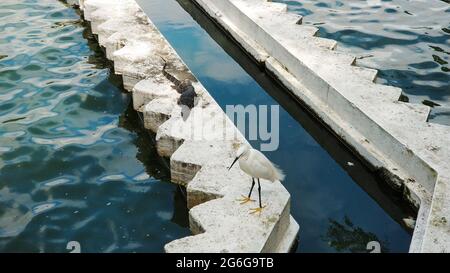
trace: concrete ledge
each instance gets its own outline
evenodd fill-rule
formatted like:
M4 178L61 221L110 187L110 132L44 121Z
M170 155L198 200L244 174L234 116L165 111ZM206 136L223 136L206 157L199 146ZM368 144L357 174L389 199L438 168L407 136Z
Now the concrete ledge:
M315 36L316 32L308 26L302 26L298 16L288 13L284 5L264 0L218 0L214 1L194 0L202 9L238 42L250 54L281 82L301 101L305 104L351 147L372 166L380 170L385 170L393 184L404 192L405 198L413 204L420 207L416 227L410 249L411 252L450 252L450 206L449 202L450 190L450 137L450 127L427 123L429 108L425 106L398 102L402 90L397 88L375 84L376 70L354 66L355 57L336 51L336 45L328 40L322 40Z
M157 98L146 104L143 110L144 118L144 127L154 132L156 132L159 127L170 118L171 114L173 110L176 106L176 104L174 100L170 98ZM173 181L173 176L172 179Z
M161 155L169 157L177 150L184 140L199 140L220 141L231 140L240 135L237 130L220 108L215 102L210 102L200 99L198 106L193 108L187 118L183 118L181 115L181 108L179 107L171 114L171 118L159 127L156 135L157 145L157 150ZM201 90L200 88L196 88L197 91Z
M249 207L240 205L236 199L248 191L252 180L237 167L228 172L226 165L231 163L239 143L246 143L245 139L206 90L195 78L177 54L149 19L144 16L142 11L133 0L79 0L79 7L83 10L85 19L90 21L100 43L104 47L108 58L113 59L115 72L122 76L125 89L133 93L133 108L143 113L145 127L156 133L157 150L160 155L170 157L172 181L187 186L187 194L191 231L196 235L176 240L166 245L165 252L288 252L295 242L299 227L290 214L290 196L282 184L263 181L262 201L268 204L268 208L260 216L248 215ZM199 99L194 107L187 116L181 116L181 107L176 103L179 95L162 73L163 62L161 56L168 61L167 70L179 79L191 78Z
M175 102L180 95L171 87L171 83L165 78L151 78L138 82L133 88L133 106L135 110L141 111L142 107L149 103L153 100L157 98L167 98ZM156 132L158 128L155 128L154 132Z

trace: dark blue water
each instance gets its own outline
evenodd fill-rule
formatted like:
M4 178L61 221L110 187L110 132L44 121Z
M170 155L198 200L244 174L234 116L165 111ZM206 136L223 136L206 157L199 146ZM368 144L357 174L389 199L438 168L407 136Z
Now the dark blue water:
M82 252L160 252L166 242L190 234L187 224L187 212L183 198L178 188L169 182L169 173L164 163L157 155L150 137L143 130L130 104L130 95L123 91L120 79L112 75L103 55L81 21L76 11L55 0L17 1L0 2L0 252L67 252L66 247L68 241L79 241Z
M415 1L403 0L334 1L312 0L275 0L288 4L289 10L304 16L303 20L304 24L317 26L320 30L320 36L333 39L339 42L338 48L356 55L362 58L356 62L362 66L379 69L379 78L378 82L402 88L404 94L412 102L430 105L429 101L439 104L432 109L430 121L450 125L450 5L448 1L432 0Z
M190 68L221 106L240 104L271 105L281 104L280 111L280 145L278 150L264 153L285 171L287 177L284 183L292 197L291 213L300 225L300 240L297 252L308 252L364 251L368 241L377 240L381 242L384 250L394 252L407 252L411 236L399 223L404 216L411 213L408 209L398 206L399 203L384 186L383 182L378 181L346 149L303 110L261 71L233 44L196 9L189 0L139 0L141 6L170 42Z

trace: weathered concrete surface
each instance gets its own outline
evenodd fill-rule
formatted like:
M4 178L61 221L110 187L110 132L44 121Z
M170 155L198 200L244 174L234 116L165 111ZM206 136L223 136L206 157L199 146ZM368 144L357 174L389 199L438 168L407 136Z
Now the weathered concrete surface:
M266 180L261 181L263 190L262 199L264 204L270 204L262 216L248 215L248 209L257 206L256 202L241 206L235 199L247 194L252 180L238 168L227 170L235 155L236 141L219 142L215 141L186 141L171 157L172 174L177 183L184 184L188 182L187 187L191 229L195 234L202 233L196 240L197 236L180 239L166 245L166 252L174 252L181 248L184 251L189 251L191 244L197 245L196 249L200 252L253 252L257 249L263 252L287 252L291 247L298 229L298 225L289 215L289 194L280 183L272 183ZM232 241L228 238L238 238Z
M171 158L171 170L173 182L186 185L191 229L197 235L176 240L166 245L165 251L173 252L288 252L296 240L299 226L290 215L290 196L281 183L262 182L262 199L267 208L261 215L249 215L249 209L257 204L240 205L236 199L248 192L251 182L250 178L237 168L227 171L227 164L231 163L239 143L246 143L245 139L206 90L195 78L177 54L133 0L80 0L79 5L101 44L105 49L107 57L114 61L115 73L122 75L125 89L133 93L133 108L143 113L145 127L156 133L157 147L159 154ZM163 62L162 57L168 62L167 70L179 79L190 78L198 95L195 107L187 114L181 115L182 109L177 103L179 94L171 87L172 83L167 80L162 73Z
M377 75L375 70L354 66L355 58L336 50L336 42L316 37L317 28L301 25L301 17L286 12L286 5L263 0L195 0L202 9L231 35L246 50L271 73L277 78L296 96L307 105L336 133L370 164L389 175L394 186L402 190L406 199L420 208L410 249L411 252L450 252L450 197L450 127L427 122L429 111L428 106L398 102L402 90L398 88L373 83Z
M66 0L66 3L71 6L75 6L75 7L79 6L79 0Z

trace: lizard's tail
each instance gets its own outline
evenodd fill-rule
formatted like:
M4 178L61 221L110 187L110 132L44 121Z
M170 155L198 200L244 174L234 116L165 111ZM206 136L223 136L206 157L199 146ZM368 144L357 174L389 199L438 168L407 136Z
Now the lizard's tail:
M167 61L160 55L159 56L164 62L164 64L162 70L163 75L174 84L175 84L176 87L180 86L181 82L176 78L165 70L167 65Z
M167 61L160 55L157 55L163 60L164 64L162 69L164 72L167 65Z

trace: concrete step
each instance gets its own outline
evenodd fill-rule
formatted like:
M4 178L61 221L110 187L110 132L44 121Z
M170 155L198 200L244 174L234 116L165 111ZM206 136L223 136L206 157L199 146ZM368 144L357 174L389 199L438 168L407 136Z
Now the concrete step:
M191 252L195 251L204 252L284 252L288 251L298 231L298 225L289 216L289 194L282 187L280 183L274 183L267 181L261 181L263 204L268 204L267 210L260 215L249 215L249 208L257 206L256 201L246 205L242 205L236 200L247 194L251 185L251 178L236 167L228 171L227 167L231 164L238 146L236 141L223 142L185 141L171 157L171 177L183 185L187 184L188 200L188 205L190 209L190 225L193 233L198 235L176 240L166 245L165 252ZM223 234L229 234L227 243L220 243ZM251 235L235 236L234 234L244 235L246 229L250 231ZM287 243L280 243L282 238L288 237ZM253 197L258 198L255 190Z
M119 9L129 5L137 5L137 3L133 0L84 0L80 1L80 9L83 10L83 15L85 20L90 21L93 19L92 14L97 10L102 9L115 10L119 10Z
M335 50L337 46L337 42L334 40L329 39L325 38L317 37L313 37L308 39L308 43L311 43L315 45L316 46L331 50Z
M129 40L124 47L114 52L113 56L115 73L122 75L124 86L125 89L131 92L135 84L144 79L157 76L157 75L162 76L162 68L164 63L161 57L162 56L170 62L170 59L165 58L165 56L178 56L167 44L166 40L159 35L152 33L150 40ZM172 64L176 66L180 64L180 62ZM179 69L180 73L186 69Z
M135 64L142 63L149 59L153 59L153 65L161 65L162 62L160 58L155 56L156 46L150 43L149 41L132 40L126 45L113 53L114 67L116 74L123 74L124 68L131 64Z
M142 80L135 85L133 89L133 105L134 109L138 111L143 110L145 105L151 102L152 100L160 98L168 98L174 101L178 99L179 95L173 87L171 82L162 75L158 75L158 76Z
M176 99L171 98L167 97L168 98L157 98L146 104L142 112L144 119L144 127L156 133L159 127L171 117L171 114L176 106Z
M112 59L114 52L124 47L132 41L143 40L147 40L151 42L152 36L149 32L152 28L145 26L141 26L134 28L132 34L126 31L122 31L116 32L109 36L102 35L102 43L98 43L105 48L105 53L108 58ZM105 23L101 25L102 27ZM99 38L100 41L100 35Z
M406 125L412 129L411 124L412 123L419 125L426 124L427 119L430 112L430 107L425 105L419 104L415 104L398 101L394 101L393 103L386 103L386 105L373 108L377 113L380 118L379 123L383 125L383 122L392 123L396 123L397 126ZM378 111L382 109L385 111ZM375 117L375 113L370 113L374 114Z
M270 9L275 12L286 12L288 11L288 7L287 4L283 3L274 2L268 1L263 1L264 5L268 7Z
M371 82L375 82L376 78L377 78L378 70L374 69L356 66L351 66L350 69L352 69L353 73L355 74L362 79L366 79Z
M210 104L205 107L201 106L195 107L191 110L188 118L186 119L181 116L181 108L177 109L172 115L170 119L159 127L156 137L157 143L157 151L162 156L170 157L179 147L183 142L185 140L209 140L224 141L228 139L233 139L234 135L236 134L234 126L218 105ZM200 98L199 106L205 104L204 98Z
M126 18L131 18L131 20L117 20L116 18L112 18L107 20L98 26L98 40L100 45L106 47L106 42L113 34L118 33L126 34L128 30L130 37L127 39L132 39L131 37L137 37L141 35L149 34L154 31L156 27L152 24L143 20L140 20L138 15L134 17L123 17Z
M328 66L328 68L333 68L333 66L341 65L342 66L349 66L353 65L355 61L355 57L343 52L335 51L317 47L314 42L318 39L310 39L294 40L290 39L288 40L283 40L279 41L279 45L289 52L290 56L295 58L297 60L302 61L307 65L317 65ZM279 59L282 59L281 54ZM299 40L302 43L298 43ZM277 57L274 55L275 59Z
M234 140L220 142L214 141L197 141L187 140L171 155L171 177L174 182L185 186L188 185L203 165L216 166L226 169L226 165L230 165L235 156L235 152L240 143L246 143L245 139L240 134L238 139ZM229 184L228 181L222 181L221 185L232 185L233 183ZM212 188L216 188L214 185Z
M218 252L222 253L229 252L274 252L280 247L279 244L282 238L286 236L290 226L289 205L289 194L282 187L280 183L266 183L262 182L262 198L268 205L261 215L249 215L249 209L255 207L254 203L242 205L236 200L242 192L238 191L234 194L228 194L221 198L209 201L193 207L190 211L190 226L193 233L198 235L187 237L173 241L165 246L165 252ZM248 191L248 182L243 184L247 186L246 192Z
M136 2L132 1L121 1L120 4L104 6L98 8L89 15L90 19L86 19L91 22L91 27L92 33L97 34L99 33L99 28L98 30L99 25L112 18L115 19L124 20L118 18L128 18L125 20L133 20L136 18L143 18L145 15Z

